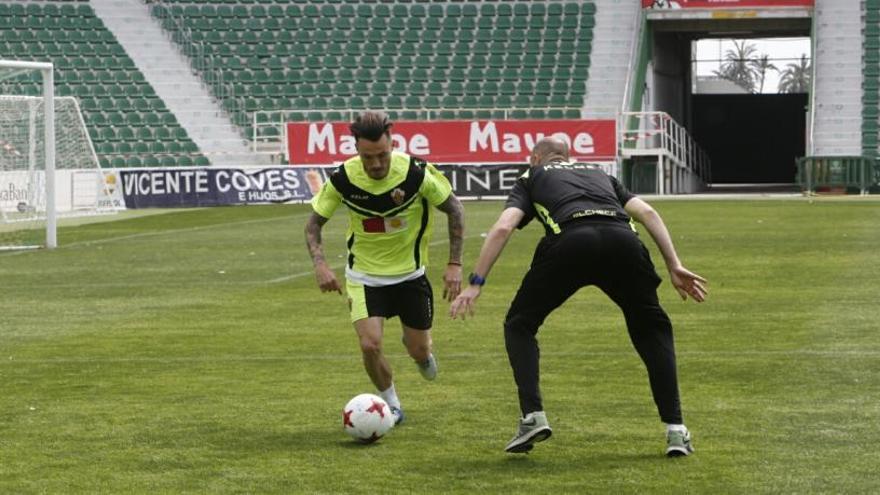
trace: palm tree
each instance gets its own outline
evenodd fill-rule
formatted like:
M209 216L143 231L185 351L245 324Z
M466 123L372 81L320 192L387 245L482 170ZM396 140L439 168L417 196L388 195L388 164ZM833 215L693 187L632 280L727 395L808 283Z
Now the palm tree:
M798 63L791 63L787 64L786 69L782 71L778 89L779 93L808 93L810 88L812 67L811 63L806 54L803 54Z
M759 58L750 60L749 63L749 67L759 80L759 86L758 93L763 93L763 90L766 74L768 70L773 70L778 72L779 70L774 64L770 63L768 54L762 54Z
M741 42L734 41L734 49L725 51L725 60L721 65L720 70L714 72L720 77L731 81L752 94L755 90L755 74L750 64L756 51L755 46L744 40Z

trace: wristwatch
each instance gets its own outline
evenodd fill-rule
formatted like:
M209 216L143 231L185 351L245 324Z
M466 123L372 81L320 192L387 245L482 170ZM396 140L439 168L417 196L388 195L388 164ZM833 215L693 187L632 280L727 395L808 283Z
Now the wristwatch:
M482 286L486 283L486 279L484 277L480 276L475 273L471 273L468 278L469 284L472 285Z

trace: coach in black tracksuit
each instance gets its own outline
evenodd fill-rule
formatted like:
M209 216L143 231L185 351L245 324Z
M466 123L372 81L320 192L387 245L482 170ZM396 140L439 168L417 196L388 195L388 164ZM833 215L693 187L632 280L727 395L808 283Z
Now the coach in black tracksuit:
M488 235L469 281L470 285L453 303L450 314L454 317L470 313L490 270L513 231L538 218L547 233L537 246L532 263L508 311L504 325L506 347L518 389L521 410L520 431L507 447L508 452L531 451L532 444L550 436L551 431L544 414L539 385L539 351L535 335L548 315L582 287L595 284L622 309L632 342L647 367L652 392L662 420L668 425L668 431L682 433L668 442L667 455L685 455L691 452L690 439L681 417L672 329L669 318L659 303L656 290L660 282L646 248L639 239L630 222L631 217L646 227L663 255L672 283L684 300L689 294L695 301L702 302L706 294L703 278L687 270L681 265L662 219L648 204L628 192L619 182L596 166L569 163L568 147L564 141L549 137L539 142L532 151L530 169L518 180L509 197L504 211Z

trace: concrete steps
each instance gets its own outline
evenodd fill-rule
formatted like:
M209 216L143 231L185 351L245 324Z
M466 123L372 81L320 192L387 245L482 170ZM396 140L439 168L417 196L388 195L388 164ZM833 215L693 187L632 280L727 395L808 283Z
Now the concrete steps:
M190 66L189 61L166 35L159 22L150 15L148 6L138 0L90 0L96 13L121 44L150 84L205 156L215 165L242 165L267 163L267 157L251 152L245 140Z

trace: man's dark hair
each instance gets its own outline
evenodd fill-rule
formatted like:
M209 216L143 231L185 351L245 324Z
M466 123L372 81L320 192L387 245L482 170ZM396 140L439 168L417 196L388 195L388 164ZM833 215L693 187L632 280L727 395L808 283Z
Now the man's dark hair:
M390 130L393 125L385 114L380 112L364 112L356 118L350 126L351 133L356 140L363 138L372 141L377 141L381 138L383 134L390 136Z

